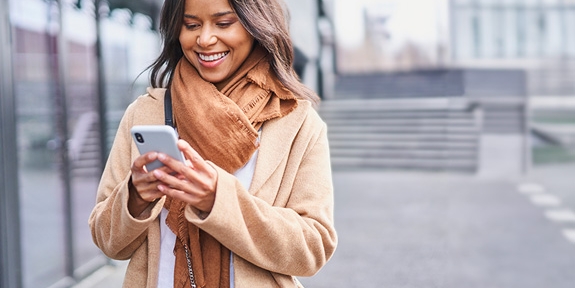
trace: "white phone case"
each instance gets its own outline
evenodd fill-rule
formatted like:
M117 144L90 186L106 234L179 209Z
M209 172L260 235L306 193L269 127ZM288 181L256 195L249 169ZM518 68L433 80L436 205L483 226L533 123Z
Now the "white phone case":
M178 137L176 132L172 127L165 125L136 125L131 128L131 134L134 142L138 148L141 155L153 151L164 153L175 159L184 163L185 162L183 154L177 147L177 143ZM163 166L163 164L158 160L156 160L146 165L148 172Z

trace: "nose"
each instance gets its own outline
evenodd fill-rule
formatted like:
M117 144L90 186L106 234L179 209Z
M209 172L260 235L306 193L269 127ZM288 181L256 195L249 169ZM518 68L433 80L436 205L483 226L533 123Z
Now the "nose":
M197 38L197 44L201 47L207 47L216 43L217 42L217 38L216 36L211 29L207 27L203 27L200 32L200 33Z

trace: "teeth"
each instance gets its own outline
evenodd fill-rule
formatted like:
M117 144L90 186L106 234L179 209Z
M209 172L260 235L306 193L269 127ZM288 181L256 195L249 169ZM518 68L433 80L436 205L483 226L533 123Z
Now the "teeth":
M200 59L204 61L214 61L218 60L222 58L228 54L228 52L222 52L224 53L220 53L213 55L208 56L203 54L199 54Z

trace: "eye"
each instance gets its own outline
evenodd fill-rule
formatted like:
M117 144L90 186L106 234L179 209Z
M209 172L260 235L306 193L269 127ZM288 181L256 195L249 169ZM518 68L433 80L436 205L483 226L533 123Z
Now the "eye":
M218 22L216 25L221 28L226 28L232 25L234 23L232 22Z
M195 23L185 23L184 25L186 29L190 30L194 30L198 28L199 26L200 28L200 25Z

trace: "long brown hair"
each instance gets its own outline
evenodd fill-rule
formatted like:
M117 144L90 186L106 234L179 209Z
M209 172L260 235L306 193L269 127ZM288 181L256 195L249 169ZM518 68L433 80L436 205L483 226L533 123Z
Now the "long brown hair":
M294 51L289 32L289 16L287 8L283 0L228 0L229 4L236 13L241 23L248 32L254 37L255 41L270 53L269 61L274 72L282 84L299 98L306 99L317 105L320 98L310 89L301 83L293 67L294 57ZM164 87L168 85L178 62L184 55L179 40L179 36L182 28L185 9L185 0L165 0L162 8L159 26L159 31L164 44L160 55L149 68L151 69L150 82L153 87Z

